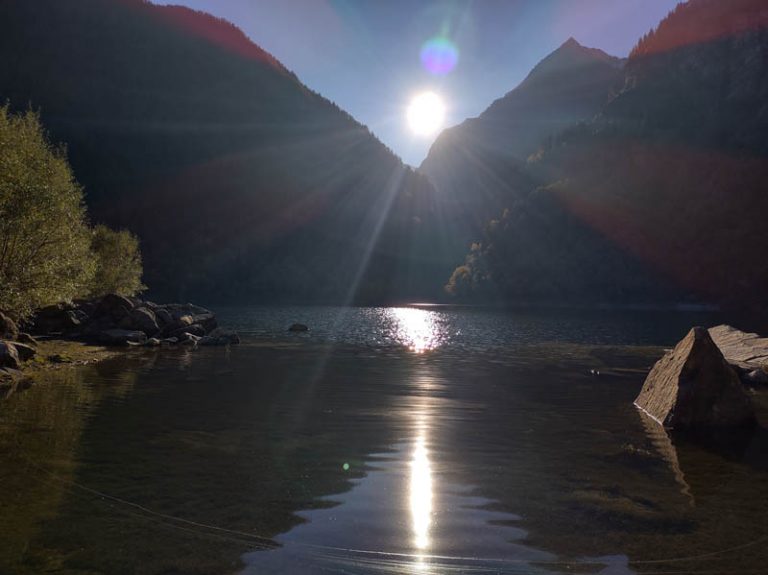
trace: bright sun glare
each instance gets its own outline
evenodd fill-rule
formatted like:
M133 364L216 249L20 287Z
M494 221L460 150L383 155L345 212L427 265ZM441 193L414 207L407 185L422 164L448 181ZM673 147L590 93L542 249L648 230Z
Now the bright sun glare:
M442 127L445 116L445 106L442 99L436 94L432 92L424 92L415 96L412 100L407 111L407 118L409 126L413 133L420 136L429 136L434 134Z

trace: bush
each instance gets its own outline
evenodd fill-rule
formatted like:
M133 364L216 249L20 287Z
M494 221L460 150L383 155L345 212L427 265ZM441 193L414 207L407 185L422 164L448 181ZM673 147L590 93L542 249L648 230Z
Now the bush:
M103 225L94 227L91 246L96 260L96 271L91 283L89 293L90 297L98 297L111 292L125 296L131 296L146 289L141 281L142 271L142 261L137 237L127 230L115 231Z
M90 248L91 233L87 225L82 189L75 181L63 149L50 145L36 113L30 112L18 115L11 114L7 106L0 106L0 308L17 319L26 317L36 308L83 294L92 280L94 269L94 258Z

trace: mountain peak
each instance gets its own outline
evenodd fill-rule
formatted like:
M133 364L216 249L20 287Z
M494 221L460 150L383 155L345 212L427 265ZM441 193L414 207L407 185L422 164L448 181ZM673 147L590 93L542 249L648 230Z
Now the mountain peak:
M575 38L571 36L561 45L559 49L570 48L583 48L583 47Z
M594 65L603 66L607 65L613 68L620 68L625 61L610 55L599 49L586 47L582 45L571 36L567 41L536 65L522 84L544 80L549 82L548 78L565 73L572 73Z

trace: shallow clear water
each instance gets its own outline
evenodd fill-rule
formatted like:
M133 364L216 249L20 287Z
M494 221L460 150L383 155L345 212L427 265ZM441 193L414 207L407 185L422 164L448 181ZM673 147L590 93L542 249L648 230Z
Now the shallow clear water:
M138 351L98 365L54 372L0 406L0 573L431 573L763 573L768 555L768 443L763 430L726 446L671 438L631 406L649 366L693 324L714 320L682 314L517 314L465 309L252 308L220 311L221 321L246 333L243 345L229 349ZM295 321L310 325L308 334L287 334L285 328Z

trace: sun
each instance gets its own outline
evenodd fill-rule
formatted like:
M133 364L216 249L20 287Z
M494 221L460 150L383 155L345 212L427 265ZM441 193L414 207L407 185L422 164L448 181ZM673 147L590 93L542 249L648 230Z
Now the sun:
M408 125L413 133L419 136L427 136L434 135L443 125L445 117L445 106L442 98L433 92L424 92L415 96L410 103L407 112Z

